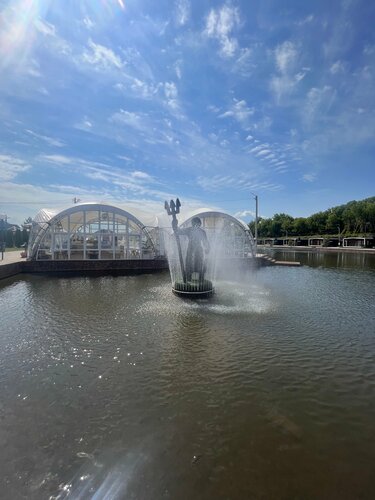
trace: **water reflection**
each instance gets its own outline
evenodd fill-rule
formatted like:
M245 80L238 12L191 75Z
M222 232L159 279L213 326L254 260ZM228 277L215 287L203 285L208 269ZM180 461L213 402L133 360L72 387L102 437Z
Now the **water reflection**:
M348 251L325 251L321 249L308 251L288 250L264 248L262 252L272 255L276 260L289 261L298 261L305 265L308 265L312 267L325 267L369 269L375 269L375 254L363 251L352 252Z

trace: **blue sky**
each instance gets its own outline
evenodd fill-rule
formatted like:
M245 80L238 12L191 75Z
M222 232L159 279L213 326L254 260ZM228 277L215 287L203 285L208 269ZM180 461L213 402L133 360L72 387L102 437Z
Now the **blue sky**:
M162 210L164 199L179 196L185 206L211 206L251 221L254 210L253 192L259 195L261 216L269 217L278 211L301 217L340 204L374 195L375 112L375 2L356 0L307 1L295 0L246 0L242 1L154 0L0 0L0 213L7 213L15 223L45 207L56 208L70 204L75 196L84 201L105 201L117 204L138 203L153 211Z

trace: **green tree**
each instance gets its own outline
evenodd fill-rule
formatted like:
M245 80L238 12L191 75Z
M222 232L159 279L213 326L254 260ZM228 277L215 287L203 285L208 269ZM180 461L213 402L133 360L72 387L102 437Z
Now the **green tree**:
M309 234L309 230L308 225L305 218L299 217L301 218L295 218L293 224L293 234L297 235L302 236Z
M12 230L7 230L6 233L6 247L11 248L14 246L14 238Z
M325 234L326 232L326 224L327 214L323 212L319 212L314 214L307 218L307 222L309 226L310 230L310 234Z
M326 231L330 234L335 234L339 232L339 228L342 229L342 221L340 216L339 218L338 212L333 210L328 214L326 221Z
M20 229L17 229L14 234L14 243L17 248L20 248L22 244L22 234Z

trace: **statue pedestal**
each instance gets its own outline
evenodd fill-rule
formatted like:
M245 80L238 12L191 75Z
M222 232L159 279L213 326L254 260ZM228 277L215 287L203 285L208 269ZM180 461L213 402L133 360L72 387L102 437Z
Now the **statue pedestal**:
M205 298L211 296L214 292L214 288L212 282L209 280L206 279L202 280L193 280L185 282L179 280L175 281L175 282L171 290L177 295L183 296L187 298Z

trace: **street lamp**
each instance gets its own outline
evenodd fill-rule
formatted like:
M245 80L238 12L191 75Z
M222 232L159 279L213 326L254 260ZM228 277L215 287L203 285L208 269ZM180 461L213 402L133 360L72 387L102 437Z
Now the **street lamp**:
M258 230L258 197L256 194L252 193L251 193L253 196L255 200L255 206L256 210L255 217L255 232L254 236L255 244L255 255L257 252L257 248Z
M340 226L337 226L338 230L338 246L341 246L340 234L341 232Z
M286 230L280 230L285 233L285 237L287 241L287 245L288 243L288 231Z

